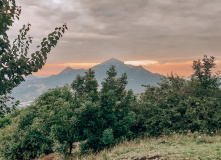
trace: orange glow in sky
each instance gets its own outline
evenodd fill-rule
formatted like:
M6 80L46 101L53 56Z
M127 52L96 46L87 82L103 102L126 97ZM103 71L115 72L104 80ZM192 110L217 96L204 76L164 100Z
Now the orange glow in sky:
M123 63L128 64L129 64L137 66L141 65L147 70L153 73L158 73L166 76L172 74L170 73L176 74L180 76L190 77L193 73L192 67L191 67L193 63L192 61L181 62L177 62L165 63L161 64L161 63L157 61L147 60L141 60L139 61L126 61ZM67 67L70 67L74 69L88 69L94 66L100 64L98 63L66 63L62 64L46 64L41 70L36 73L33 74L36 75L48 75L57 74L59 73ZM216 69L215 67L214 71L220 71L221 69L221 63L220 61L216 61Z
M143 65L146 66L153 65L154 64L158 64L159 62L158 61L148 60L142 60L138 61L127 61L123 62L126 64L130 64L136 66L142 65L143 67Z
M40 70L36 73L33 74L36 75L51 75L60 73L61 71L68 67L70 67L74 69L88 69L100 63L65 63L63 64L47 64Z

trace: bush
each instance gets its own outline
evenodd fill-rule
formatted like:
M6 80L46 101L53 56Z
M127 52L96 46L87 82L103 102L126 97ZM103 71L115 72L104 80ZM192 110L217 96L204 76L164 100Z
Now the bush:
M210 59L205 56L201 64L199 59L199 61L194 61L193 65L193 69L196 70L194 74L190 80L186 80L178 76L171 75L162 79L158 86L146 86L146 91L142 94L140 98L139 105L134 107L133 110L136 114L136 125L132 127L135 134L147 134L151 136L157 136L165 134L170 134L174 132L182 133L188 130L193 132L197 131L199 132L208 133L215 132L221 129L221 91L219 87L220 83L219 75L212 75L210 69L214 67L214 59L213 57Z

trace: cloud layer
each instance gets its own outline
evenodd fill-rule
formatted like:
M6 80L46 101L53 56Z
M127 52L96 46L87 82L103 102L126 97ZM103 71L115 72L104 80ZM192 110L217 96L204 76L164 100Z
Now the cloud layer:
M221 1L219 0L132 0L40 0L36 1L32 0L19 0L17 5L21 5L22 9L21 20L16 22L13 28L9 33L12 38L16 36L18 30L23 24L32 23L32 29L30 33L35 39L35 44L40 43L40 40L49 33L57 26L61 26L63 23L67 23L69 29L65 34L64 38L60 41L58 46L51 53L48 58L48 63L80 63L84 62L89 63L98 63L113 57L126 61L148 60L159 61L159 64L185 62L202 58L204 54L216 56L218 60L221 60L220 54L221 48Z

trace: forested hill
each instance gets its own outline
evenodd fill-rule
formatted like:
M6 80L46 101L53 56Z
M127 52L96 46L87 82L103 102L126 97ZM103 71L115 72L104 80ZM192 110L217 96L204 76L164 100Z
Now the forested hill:
M88 70L82 69L73 69L69 67L68 67L58 74L45 78L27 78L27 80L14 89L11 95L22 102L32 101L41 94L49 89L58 86L60 87L66 84L70 84L75 78L78 74L83 75ZM102 81L106 76L106 72L110 67L111 65L115 65L118 75L119 76L120 76L124 73L126 73L128 78L128 82L127 89L132 89L135 93L139 93L144 92L145 88L140 85L155 85L160 82L160 79L161 75L152 73L151 72L146 70L141 66L126 65L124 62L118 60L113 58L110 59L100 64L93 67L91 69L95 70L96 78L100 86Z

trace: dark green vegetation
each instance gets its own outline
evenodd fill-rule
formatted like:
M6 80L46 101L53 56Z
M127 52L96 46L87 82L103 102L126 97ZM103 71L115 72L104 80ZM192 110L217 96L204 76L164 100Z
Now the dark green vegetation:
M204 56L203 60L194 61L192 67L195 73L192 75L190 80L186 80L178 76L171 75L171 76L163 78L161 82L158 87L148 86L144 94L142 94L140 100L139 104L134 108L134 112L137 113L137 123L134 129L139 133L141 132L146 133L149 135L154 135L158 136L164 134L168 134L173 132L182 133L187 132L189 129L191 132L198 131L209 134L214 133L221 128L221 89L219 88L220 84L220 78L218 74L212 75L211 69L215 67L215 57L208 58L207 56Z
M217 75L213 75L211 69L215 67L215 58L204 56L203 60L193 61L193 68L194 72L190 80L186 80L181 77L173 75L163 78L161 82L156 86L146 86L146 91L139 96L135 96L131 90L125 90L127 83L127 77L124 73L119 79L114 65L107 72L107 77L103 80L101 90L98 90L98 83L95 78L94 70L90 70L83 76L78 75L73 81L71 86L65 85L64 87L51 89L40 96L36 99L33 105L21 110L17 110L11 114L5 117L0 119L0 156L5 159L31 159L54 152L64 155L70 155L74 142L81 142L81 154L91 151L100 151L106 148L109 148L126 139L130 140L142 136L154 136L169 135L175 132L184 134L190 132L196 132L213 135L221 130L221 100L220 77Z
M55 47L60 39L67 28L65 24L61 27L55 29L55 31L49 34L47 38L43 38L43 39L39 46L37 51L31 54L31 57L28 57L29 46L32 42L32 37L27 35L31 25L29 24L23 26L19 31L18 37L11 43L6 32L10 29L8 28L13 25L15 19L19 19L21 12L21 7L16 6L15 0L0 0L0 117L2 117L6 114L11 112L18 103L17 101L10 109L5 103L14 98L7 95L11 93L13 88L17 86L23 81L24 81L26 76L30 75L34 72L36 72L43 67L46 62L47 54L51 51L52 47Z
M99 152L106 148L109 148L126 139L130 140L138 137L147 136L155 137L163 135L169 135L175 133L181 133L196 132L213 135L221 130L221 101L220 76L212 74L211 69L215 67L215 58L204 56L203 60L193 61L193 67L194 73L190 80L186 80L181 77L173 75L163 78L161 82L156 86L146 86L146 91L139 96L135 96L131 90L126 91L126 86L128 82L126 74L118 77L114 65L107 71L107 76L101 84L101 90L98 90L98 83L95 77L95 72L91 69L82 76L78 75L73 81L71 86L67 85L59 88L50 89L36 99L32 105L24 109L12 111L5 103L11 99L8 95L14 87L18 86L27 76L41 68L46 63L47 55L53 47L55 47L67 27L66 25L56 29L47 38L43 38L38 50L28 57L29 46L32 42L32 37L26 35L30 28L30 24L20 29L18 37L11 44L6 33L16 18L19 19L21 8L16 7L15 0L1 0L0 3L0 109L0 158L10 160L34 159L40 156L55 152L66 156L71 154L75 142L81 142L81 154L87 153L88 151Z

